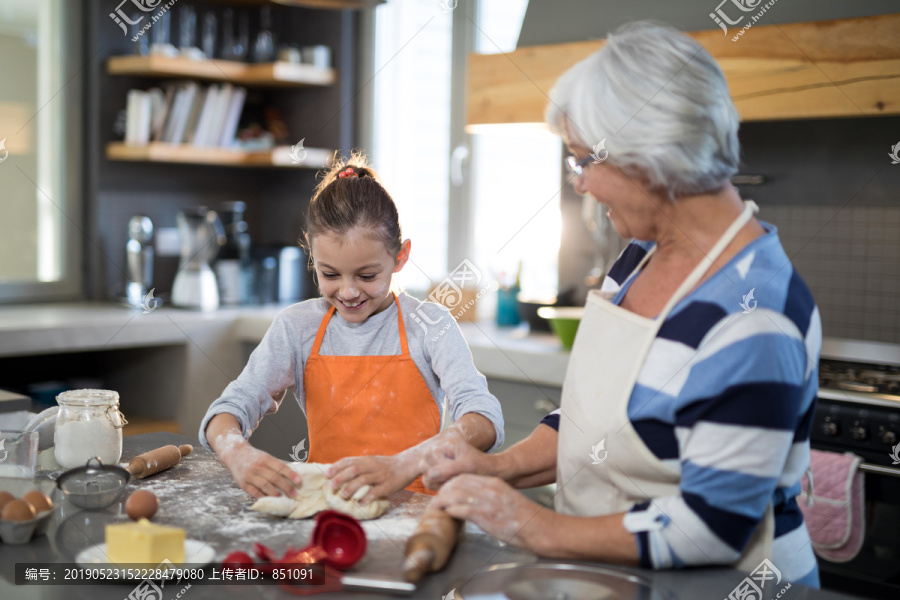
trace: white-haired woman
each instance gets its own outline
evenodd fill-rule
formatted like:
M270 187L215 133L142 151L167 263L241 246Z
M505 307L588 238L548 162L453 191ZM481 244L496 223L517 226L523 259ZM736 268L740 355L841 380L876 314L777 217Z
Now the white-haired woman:
M668 27L637 22L611 34L603 48L564 73L552 91L546 119L573 151L568 163L576 190L606 205L618 235L634 239L611 269L601 290L590 293L571 356L559 411L543 420L529 438L499 454L489 456L459 442L436 447L423 464L426 485L441 488L435 502L456 517L467 519L504 541L519 544L542 556L636 564L656 569L727 563L749 572L768 558L788 581L818 587L818 570L796 499L809 458L809 433L814 407L822 326L813 298L785 254L774 227L755 220L756 204L742 201L729 180L739 164L738 119L723 74L711 56L691 38ZM538 506L514 489L556 482L555 511ZM608 156L591 152L604 138Z

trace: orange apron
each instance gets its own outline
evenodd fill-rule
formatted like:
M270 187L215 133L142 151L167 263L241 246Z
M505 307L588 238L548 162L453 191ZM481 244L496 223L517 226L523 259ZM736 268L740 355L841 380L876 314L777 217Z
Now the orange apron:
M406 332L398 297L394 294L398 310L398 323L402 354L382 356L322 356L320 349L327 327L336 309L333 305L322 320L305 368L304 381L310 447L308 462L331 463L346 457L370 455L394 455L427 440L440 432L440 414L432 395L409 353ZM432 491L426 489L419 476L406 490L434 495Z

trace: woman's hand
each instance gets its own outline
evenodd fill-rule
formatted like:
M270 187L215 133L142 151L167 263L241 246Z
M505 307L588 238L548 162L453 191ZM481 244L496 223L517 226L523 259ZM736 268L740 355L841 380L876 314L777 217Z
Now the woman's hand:
M499 478L476 475L460 475L444 484L430 506L443 509L453 517L470 521L486 532L503 542L525 547L531 549L531 541L545 534L550 526L548 522L556 514L551 511L531 501Z
M226 447L218 452L221 459L231 472L235 480L244 491L256 498L284 495L294 497L296 493L295 486L301 485L302 479L288 465L269 454L253 447L241 437L241 442L233 440L218 445Z
M430 489L437 489L448 480L462 473L482 474L483 475L492 474L489 468L490 456L482 452L459 437L455 436L446 436L440 439L436 438L425 448L417 470L423 474L423 483Z
M380 498L384 498L397 491L404 488L414 481L419 474L417 455L406 452L393 456L372 456L350 457L342 459L333 464L326 473L331 480L334 487L341 490L340 496L345 499L352 497L359 489L366 485L372 486L369 491L358 503L363 505Z

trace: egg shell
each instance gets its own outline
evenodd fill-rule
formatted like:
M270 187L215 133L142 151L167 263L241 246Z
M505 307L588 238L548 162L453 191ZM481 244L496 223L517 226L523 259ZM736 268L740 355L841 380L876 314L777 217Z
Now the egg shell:
M53 509L53 504L50 498L42 492L38 490L32 490L24 495L23 499L32 505L37 513L41 513Z
M0 511L11 501L15 500L15 496L7 491L0 491Z
M132 519L136 521L142 518L149 519L155 515L159 506L158 498L152 492L145 490L137 490L129 496L125 505L125 509L128 516Z
M16 522L25 521L32 519L36 516L36 512L33 506L24 500L13 500L6 505L0 514L0 519L7 521L12 521Z

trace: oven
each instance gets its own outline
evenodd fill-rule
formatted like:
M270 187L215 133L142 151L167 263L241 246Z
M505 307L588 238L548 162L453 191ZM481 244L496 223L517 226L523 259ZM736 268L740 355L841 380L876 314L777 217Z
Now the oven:
M865 531L862 549L855 559L844 563L834 563L817 556L822 587L868 598L900 598L900 461L892 458L900 453L900 345L825 339L819 367L819 389L816 412L810 438L812 449L842 453L851 452L862 458L861 468L865 478Z

